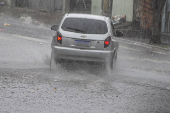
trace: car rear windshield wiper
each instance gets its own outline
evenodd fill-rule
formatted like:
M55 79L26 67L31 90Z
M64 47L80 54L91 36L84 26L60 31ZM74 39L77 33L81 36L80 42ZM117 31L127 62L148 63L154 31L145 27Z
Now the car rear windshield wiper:
M85 31L78 29L70 27L66 27L69 29L70 29L80 32L84 33Z

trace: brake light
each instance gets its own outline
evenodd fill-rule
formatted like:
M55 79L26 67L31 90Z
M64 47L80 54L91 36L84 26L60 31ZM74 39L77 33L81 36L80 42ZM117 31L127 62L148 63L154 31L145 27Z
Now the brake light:
M58 41L62 40L62 37L59 36L57 39Z
M57 32L57 42L60 44L62 44L62 36L60 32Z
M110 42L109 41L105 41L105 45L109 45Z
M107 48L110 44L111 40L111 36L110 36L106 38L104 42L104 47Z

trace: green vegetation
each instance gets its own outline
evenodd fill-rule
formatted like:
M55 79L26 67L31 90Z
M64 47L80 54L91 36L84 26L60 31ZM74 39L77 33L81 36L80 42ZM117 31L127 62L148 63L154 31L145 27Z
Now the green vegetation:
M153 44L154 46L163 48L168 49L170 49L170 45L164 44Z

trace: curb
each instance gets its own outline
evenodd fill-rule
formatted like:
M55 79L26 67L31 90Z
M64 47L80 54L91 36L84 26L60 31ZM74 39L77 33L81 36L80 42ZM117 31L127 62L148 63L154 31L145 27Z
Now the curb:
M116 39L128 42L135 44L142 45L150 47L164 50L169 51L170 51L170 48L164 48L152 45L140 42L130 40L121 38L118 38Z

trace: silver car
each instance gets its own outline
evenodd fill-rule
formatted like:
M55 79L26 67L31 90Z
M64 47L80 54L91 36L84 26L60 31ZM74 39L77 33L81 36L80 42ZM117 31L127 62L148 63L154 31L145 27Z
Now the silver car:
M108 17L86 14L65 14L59 26L58 25L54 25L51 29L56 31L56 35L53 38L51 45L52 49L51 56L51 68L53 69L56 64L61 60L59 59L78 60L85 61L100 62L105 63L107 68L112 69L113 69L113 65L117 58L117 54L118 48L119 45L117 40L116 39L116 33L120 33L119 31L115 32L114 27L111 21Z

